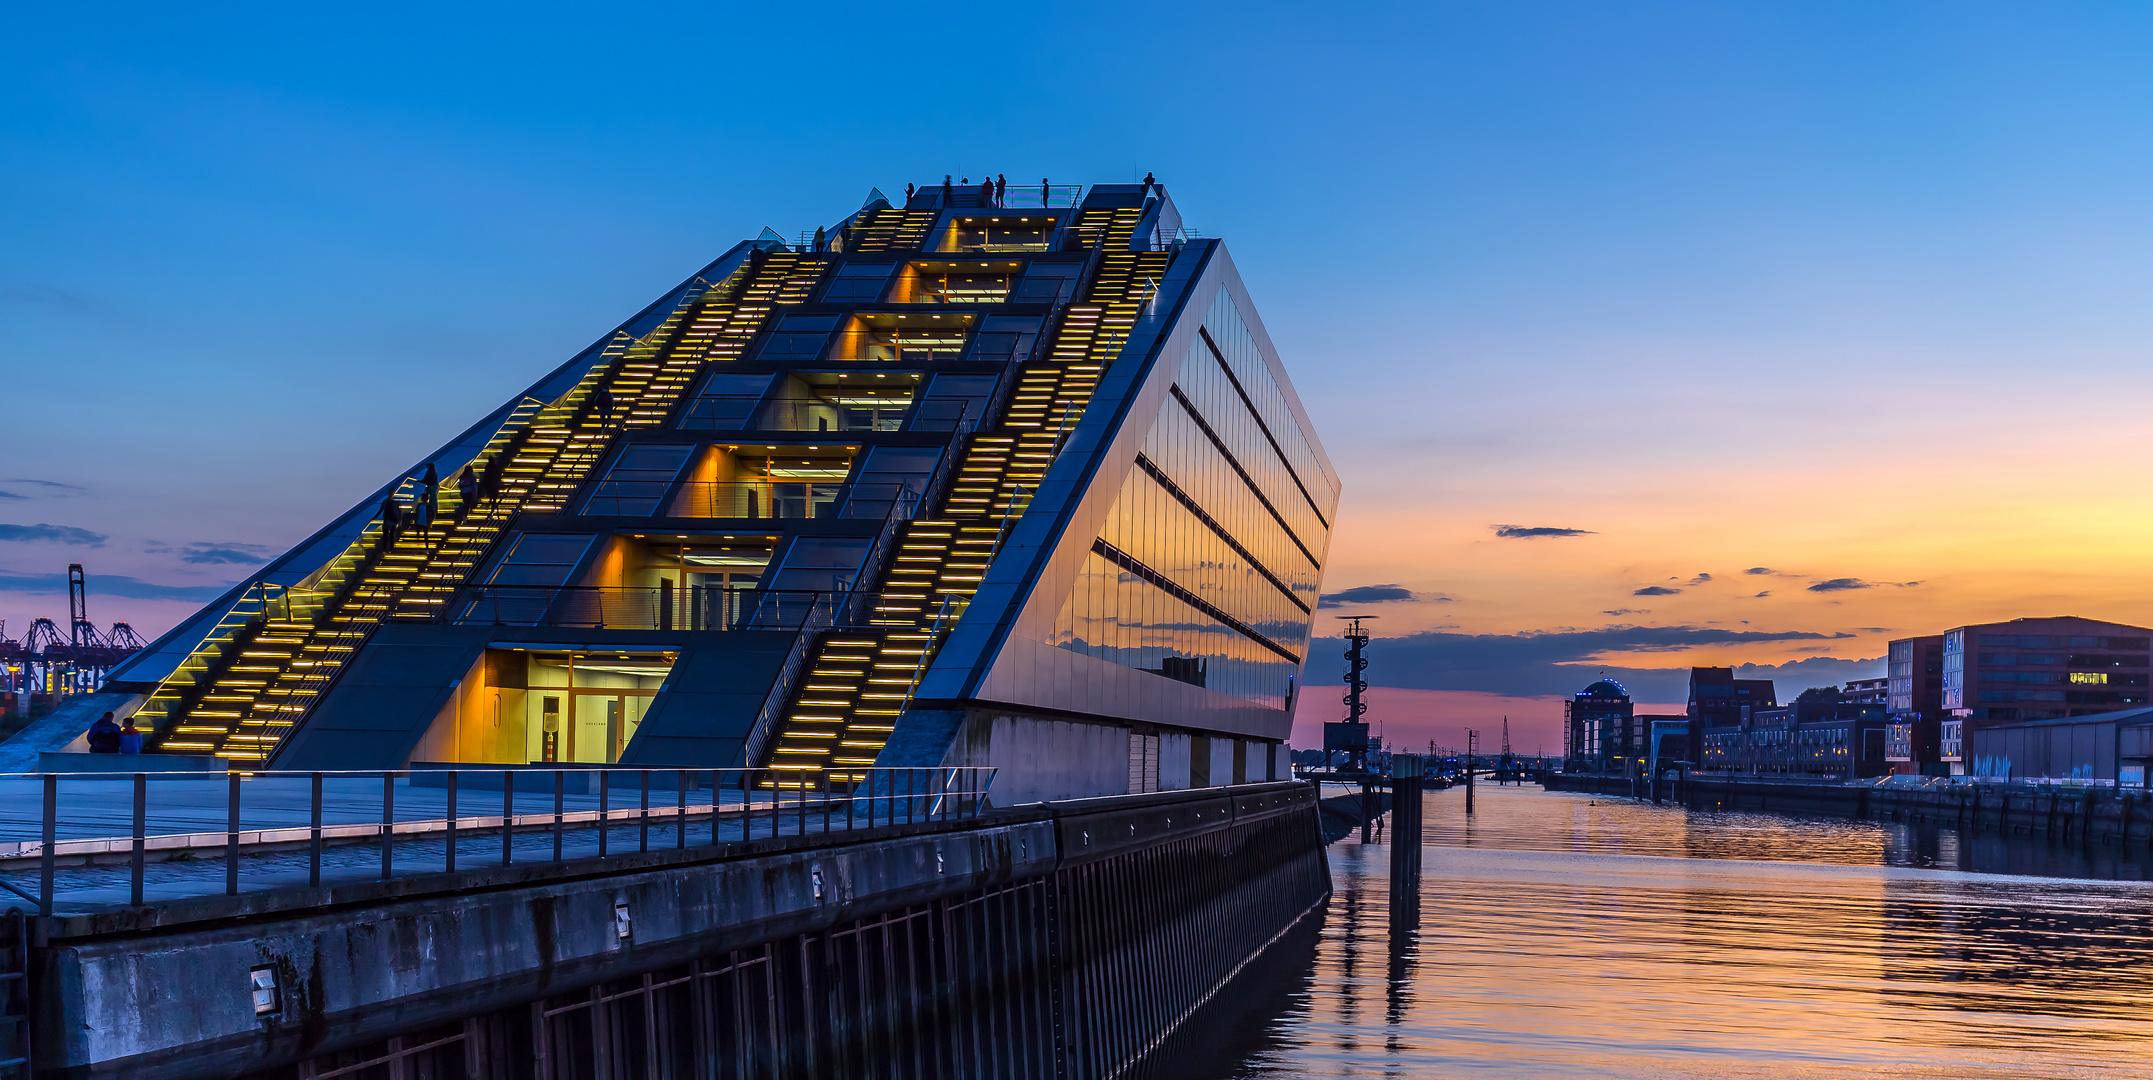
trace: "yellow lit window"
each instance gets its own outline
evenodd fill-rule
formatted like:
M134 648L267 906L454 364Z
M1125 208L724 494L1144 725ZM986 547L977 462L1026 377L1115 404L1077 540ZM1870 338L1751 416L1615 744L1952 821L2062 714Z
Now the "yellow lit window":
M2074 672L2069 674L2069 681L2074 684L2097 685L2104 685L2108 683L2110 677L2105 673L2094 673Z

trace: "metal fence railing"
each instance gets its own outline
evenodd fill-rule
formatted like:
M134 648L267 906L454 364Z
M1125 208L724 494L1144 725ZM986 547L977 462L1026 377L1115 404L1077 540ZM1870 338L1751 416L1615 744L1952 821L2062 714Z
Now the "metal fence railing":
M799 630L819 618L826 622L846 605L850 592L690 586L685 588L480 585L461 588L449 608L451 622L465 625L537 626L632 630Z
M196 897L533 863L612 857L635 852L976 818L986 810L994 768L706 769L605 766L422 766L399 770L301 772L16 774L0 776L0 890L46 914Z
M600 480L581 504L581 513L593 516L713 518L802 520L835 517L880 519L909 486L906 482L861 482L801 480L711 482L617 479Z

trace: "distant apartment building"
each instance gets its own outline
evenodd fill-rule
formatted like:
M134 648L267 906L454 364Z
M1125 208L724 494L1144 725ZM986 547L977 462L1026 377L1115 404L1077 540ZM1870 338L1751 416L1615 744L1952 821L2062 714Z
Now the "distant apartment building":
M1755 775L1791 775L1854 778L1880 775L1890 769L1886 759L1886 709L1875 680L1864 680L1840 689L1828 687L1804 691L1789 705L1753 709L1741 723L1706 728L1701 767L1708 771Z
M1840 701L1862 704L1887 704L1889 678L1878 679L1856 680L1845 683L1840 695Z
M1668 761L1681 759L1687 746L1688 730L1692 726L1685 714L1637 714L1635 721L1640 740L1639 757L1649 763L1655 758Z
M1712 729L1739 730L1750 722L1756 710L1776 708L1775 688L1772 680L1737 680L1732 669L1723 667L1692 667L1686 714L1689 720L1686 760L1693 765L1704 763L1705 734Z
M1617 681L1603 678L1594 682L1565 701L1564 749L1565 769L1576 771L1625 770L1628 762L1636 756L1643 739L1635 724L1633 701L1627 689Z
M1947 773L1941 757L1943 658L1943 635L1930 635L1891 641L1887 656L1887 707L1889 719L1885 754L1894 772L1907 775Z
M1965 731L2001 724L2091 715L2147 704L2153 628L2067 616L2031 618L1953 628L1939 635L1894 640L1889 647L1887 756L1897 772L1963 775L1966 771L1961 752Z

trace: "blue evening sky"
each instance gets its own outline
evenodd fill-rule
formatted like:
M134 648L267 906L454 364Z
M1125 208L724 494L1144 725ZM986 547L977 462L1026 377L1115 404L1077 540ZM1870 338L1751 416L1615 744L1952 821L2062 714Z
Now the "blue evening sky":
M2143 363L2153 310L2153 8L2142 4L1509 3L1372 5L953 4L560 6L13 5L0 41L0 524L65 528L0 534L1 614L16 628L61 602L27 593L77 559L111 586L93 614L163 629L193 597L295 541L740 238L810 229L856 208L868 189L999 170L1016 182L1123 182L1155 170L1195 228L1226 238L1349 486L1330 589L1389 582L1455 592L1438 568L1365 525L1411 509L1483 536L1489 522L1591 527L1593 494L1663 470L1698 497L1665 512L1709 518L1715 491L1806 492L1803 445L1862 443L1881 455L2007 432L2024 406L2138 411L2153 397ZM1607 621L1590 610L1493 600L1449 605L1423 624L1499 634ZM1889 496L1856 468L1842 476L1849 503Z

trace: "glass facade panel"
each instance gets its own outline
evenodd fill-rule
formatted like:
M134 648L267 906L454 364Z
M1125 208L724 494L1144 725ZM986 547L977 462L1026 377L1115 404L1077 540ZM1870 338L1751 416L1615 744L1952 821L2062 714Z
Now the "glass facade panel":
M661 502L679 476L695 448L688 444L632 446L626 448L586 502L584 513L621 516L649 516L656 513Z
M1338 495L1320 464L1306 433L1297 424L1283 394L1269 374L1269 368L1228 293L1222 290L1214 303L1205 328L1228 369L1234 375L1295 476L1305 488L1310 502L1320 509L1327 522Z
M490 584L511 585L561 586L565 583L596 538L586 534L524 534L501 560L488 580Z
M1283 709L1298 665L1162 589L1142 575L1123 569L1096 552L1089 554L1057 624L1055 645L1105 660Z
M1291 415L1239 316L1223 297L1193 346L1053 626L1052 645L1283 709L1308 646L1335 494L1297 424L1278 432L1260 413L1268 400L1279 418ZM1300 447L1315 484L1291 463L1288 445ZM1248 358L1235 372L1222 357L1228 343Z

